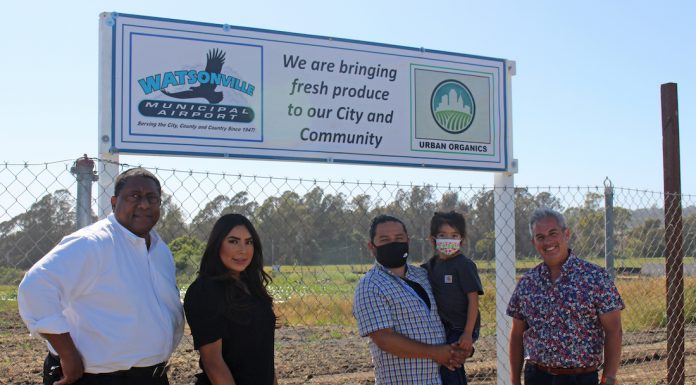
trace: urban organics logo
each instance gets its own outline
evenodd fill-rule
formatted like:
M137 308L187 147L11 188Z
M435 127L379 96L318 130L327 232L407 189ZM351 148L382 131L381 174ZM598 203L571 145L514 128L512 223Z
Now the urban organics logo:
M464 132L470 127L475 115L475 103L472 95L468 88L460 82L455 80L450 79L442 82L436 87L431 96L431 111L434 119L440 128L449 133L456 134Z

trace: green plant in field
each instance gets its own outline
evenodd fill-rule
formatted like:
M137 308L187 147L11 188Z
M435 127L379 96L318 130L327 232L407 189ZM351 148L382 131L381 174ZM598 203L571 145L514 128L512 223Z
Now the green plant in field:
M0 330L12 330L11 326L14 326L14 316L18 313L17 296L17 286L2 285L0 288Z
M16 300L0 300L0 312L14 312L18 311L17 302Z
M17 303L17 285L0 285L0 312L18 312Z
M333 339L340 339L344 337L344 333L341 332L337 330L332 330L330 333L330 337Z
M17 285L14 285L11 284L7 285L0 285L0 299L5 300L16 300L17 298Z
M0 285L12 285L17 286L21 281L24 275L24 271L20 269L16 268L8 267L0 267Z

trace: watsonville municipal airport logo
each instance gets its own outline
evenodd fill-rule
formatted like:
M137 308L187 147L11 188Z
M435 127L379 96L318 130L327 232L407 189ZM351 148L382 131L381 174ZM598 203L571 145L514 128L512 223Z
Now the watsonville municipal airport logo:
M254 119L254 112L249 106L241 106L218 104L224 100L224 93L218 89L228 88L249 96L253 96L255 89L254 85L236 77L222 73L222 69L225 62L225 54L222 50L212 49L206 54L207 62L204 70L198 71L191 69L176 70L147 76L137 81L146 96L158 91L173 99L204 99L207 103L165 101L161 100L142 100L137 107L139 111L143 116L155 117L217 121L249 123ZM190 86L186 89L180 86Z
M475 104L473 96L467 87L462 83L458 81L449 79L439 83L432 93L431 100L431 111L434 119L439 127L448 133L457 134L466 131L471 125L474 119L475 113Z

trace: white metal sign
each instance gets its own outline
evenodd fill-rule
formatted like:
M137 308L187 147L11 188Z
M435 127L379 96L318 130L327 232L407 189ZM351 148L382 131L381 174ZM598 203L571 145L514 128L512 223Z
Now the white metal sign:
M507 122L507 75L506 60L333 38L112 13L103 18L101 28L109 29L112 46L102 50L102 63L110 63L112 84L101 89L111 91L111 152L255 158L471 169L505 171L510 161Z

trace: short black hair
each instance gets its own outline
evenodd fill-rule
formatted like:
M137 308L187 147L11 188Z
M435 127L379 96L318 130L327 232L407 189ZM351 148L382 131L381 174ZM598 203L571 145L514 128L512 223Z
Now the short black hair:
M156 183L158 192L159 192L161 196L161 185L159 181L156 176L147 170L141 167L132 168L125 171L118 175L115 181L114 196L119 196L119 194L127 182L128 179L132 177L143 177L148 178L152 180Z
M434 237L438 234L440 227L446 224L456 229L460 234L462 238L466 238L466 223L465 219L463 215L459 213L454 211L448 212L435 212L431 220L430 227L430 235Z
M374 240L377 225L387 222L396 222L401 224L403 228L405 233L408 235L406 227L404 223L399 219L391 215L381 214L374 218L371 223L369 231L370 242L373 242Z

